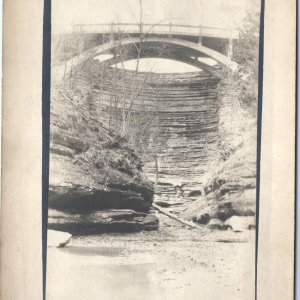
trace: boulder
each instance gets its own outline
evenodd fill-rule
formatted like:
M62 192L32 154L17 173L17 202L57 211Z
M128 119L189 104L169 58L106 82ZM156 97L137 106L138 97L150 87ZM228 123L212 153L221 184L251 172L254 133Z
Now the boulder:
M223 222L218 219L211 219L208 224L208 227L211 229L226 230L228 229L228 225L224 224Z
M232 216L232 217L226 220L224 224L230 227L235 232L242 232L249 229L255 228L255 224L256 222L255 217L246 217Z
M211 218L209 214L207 213L203 213L205 214L197 214L193 219L193 221L198 223L201 224L207 224L210 220Z
M87 213L71 213L50 209L49 208L48 225L48 229L56 230L70 233L74 235L77 234L95 234L111 232L136 232L144 230L154 230L158 229L159 221L157 217L151 214L142 213L127 209L121 210L111 209L113 210L99 210Z
M71 212L86 212L105 209L130 209L142 212L148 211L152 202L152 194L153 192L149 186L144 185L144 186L132 184L126 184L118 186L118 188L114 188L113 185L103 186L88 186L84 184L79 185L69 184L63 184L59 185L50 185L49 190L49 207L55 209Z

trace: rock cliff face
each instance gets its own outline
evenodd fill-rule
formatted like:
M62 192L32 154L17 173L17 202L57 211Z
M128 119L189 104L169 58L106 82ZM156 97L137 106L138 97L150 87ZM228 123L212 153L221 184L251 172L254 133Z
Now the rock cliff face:
M211 227L211 223L218 219L218 229L226 229L230 223L232 218L235 218L235 222L239 216L238 222L245 225L238 225L250 229L255 228L256 202L256 147L255 138L252 143L248 142L240 147L228 160L221 164L209 174L206 183L204 187L203 196L197 200L187 209L183 212L183 216L187 219L192 220L201 224L207 224Z
M154 216L147 215L153 199L153 185L145 179L142 171L143 163L129 146L125 139L106 129L99 120L97 113L89 103L91 92L88 83L84 88L77 86L75 81L71 80L60 85L52 85L51 108L50 172L49 197L49 228L74 233L91 233L110 231L133 231L154 229L158 227L158 219Z
M106 128L112 127L118 129L122 124L122 95L126 95L126 108L130 105L129 101L132 95L136 96L132 104L131 127L127 136L130 141L145 164L144 169L150 179L155 182L157 177L158 184L156 192L162 200L173 204L175 198L188 202L194 200L193 196L199 193L199 185L202 175L206 173L212 161L218 159L216 148L218 136L219 112L219 104L216 90L219 80L203 72L172 74L139 73L135 79L134 71L109 69L102 70L99 62L94 60L89 64L84 65L75 76L79 84L85 85L87 80L91 83L95 109L98 113L98 117ZM134 140L133 135L139 136L138 140ZM152 156L154 151L157 156Z
M137 78L139 94L133 105L134 115L137 119L139 115L152 117L154 121L147 124L153 127L158 126L154 142L158 158L159 181L163 182L167 180L184 178L188 181L193 181L206 171L209 162L214 155L214 146L217 138L218 124L218 102L216 89L219 80L202 72L194 73L172 74L154 74L140 73ZM115 83L106 76L99 86L99 90L94 89L101 120L107 126L109 110L109 101L112 90L121 89L124 82L129 95L132 89L132 73L128 71L120 75L120 79ZM153 179L156 172L154 159L149 154L149 144L139 150L144 159L146 172ZM150 142L145 140L146 145Z
M109 232L132 232L142 230L156 230L158 225L158 220L154 215L123 209L118 210L114 209L109 210L98 210L88 213L71 213L54 210L50 210L49 221L51 229L55 230L68 232L72 234L93 234Z
M65 211L66 215L60 216L54 211L51 220L61 224L66 229L69 225L62 221L70 213L92 214L83 216L93 224L94 217L103 215L102 210L112 209L119 221L119 209L129 209L135 212L120 215L130 215L127 223L141 224L139 220L143 219L153 200L153 186L142 176L142 166L149 179L156 181L155 202L170 212L203 224L210 224L212 228L223 228L223 222L234 216L254 217L255 213L256 187L256 138L246 145L241 146L239 139L232 139L231 133L236 127L232 119L242 120L243 116L232 118L231 101L219 97L219 80L203 72L174 74L161 74L135 73L131 71L104 67L94 59L76 69L67 83L72 91L71 95L65 91L53 93L52 144L52 180L59 178L59 185L53 181L50 191L50 204L53 209ZM220 141L229 139L234 153L230 152L228 156L220 155ZM130 108L129 125L124 139L118 136L124 125L124 116L128 116L128 108ZM154 228L154 219L146 217L144 224L145 229ZM102 219L102 228L120 228L116 226L106 225L107 219ZM76 215L70 222L83 218ZM135 152L127 145L126 138ZM225 163L221 160L231 156ZM65 116L61 116L61 111L66 112ZM229 134L222 136L224 130ZM114 218L108 217L113 223Z
M241 149L236 152L217 172L207 183L205 186L205 191L207 206L210 207L212 216L224 221L234 215L241 216L254 216L256 209L255 205L256 193L256 171L255 148L254 149L254 153L249 151L249 149Z

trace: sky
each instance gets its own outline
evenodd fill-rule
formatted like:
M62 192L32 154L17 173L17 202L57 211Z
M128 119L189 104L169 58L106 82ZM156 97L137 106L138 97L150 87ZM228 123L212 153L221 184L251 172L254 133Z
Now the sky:
M237 29L241 26L243 19L248 11L254 4L258 7L258 0L142 0L142 19L144 23L172 22L174 24L219 27L225 27ZM63 33L71 31L74 24L80 24L121 22L136 23L139 18L140 10L139 0L52 0L52 31L54 34L59 33ZM156 61L153 71L160 72L172 72L173 68L176 72L184 69L188 72L198 70L182 63L165 60L160 59ZM153 60L145 59L141 61L141 71L145 71L149 70L149 66L153 64ZM127 62L125 67L135 69L135 62Z
M164 20L168 23L171 22L186 25L199 25L220 27L229 27L236 28L240 26L241 22L250 6L259 0L142 0L143 14L143 22L148 23L156 23ZM52 0L52 27L54 32L65 32L70 30L73 24L82 23L96 23L125 22L135 22L139 17L140 6L139 5L139 0Z

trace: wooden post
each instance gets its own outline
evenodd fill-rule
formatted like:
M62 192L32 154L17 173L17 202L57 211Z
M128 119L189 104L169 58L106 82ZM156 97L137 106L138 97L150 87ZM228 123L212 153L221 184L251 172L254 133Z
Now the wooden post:
M140 26L140 32L142 35L143 31L143 23L141 21Z
M200 25L199 28L199 33L198 44L201 44L202 46L202 25Z
M170 21L169 26L169 38L172 38L172 24Z
M158 181L159 177L158 179L159 175L158 164L158 158L156 153L155 156L155 170L156 174L155 183L157 187L158 183Z

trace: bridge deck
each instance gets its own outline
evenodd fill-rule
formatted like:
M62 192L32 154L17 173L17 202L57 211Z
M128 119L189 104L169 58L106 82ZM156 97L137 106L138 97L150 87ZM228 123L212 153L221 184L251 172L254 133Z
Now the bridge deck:
M211 37L215 38L234 39L238 39L239 35L239 31L227 28L220 28L199 26L177 25L169 23L171 24L142 24L142 32L147 34L166 35L192 36ZM140 33L141 28L139 24L133 23L108 23L104 24L78 24L74 26L74 31L82 33L97 33L101 34L110 33L121 33L136 34Z

